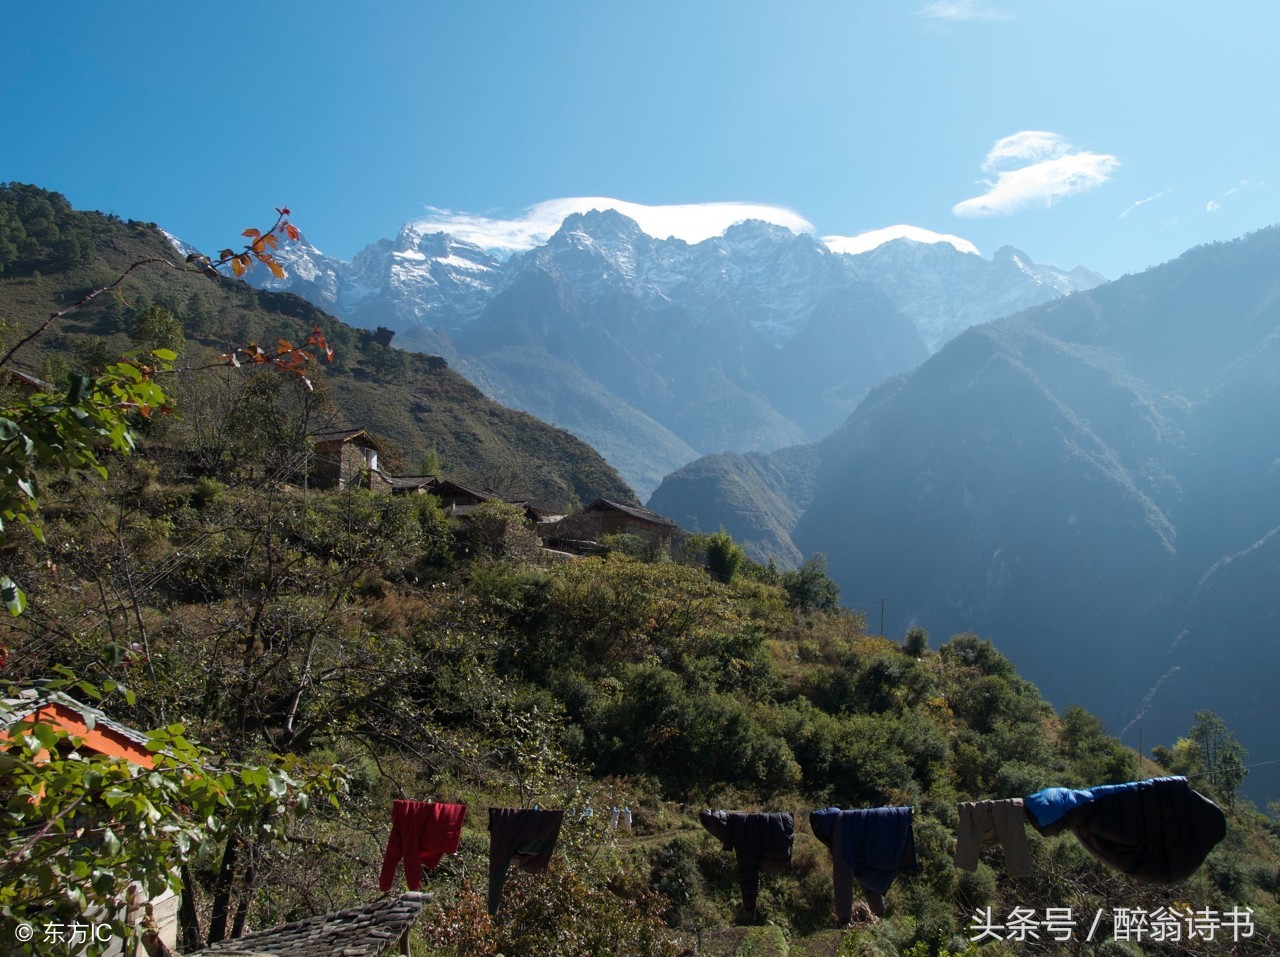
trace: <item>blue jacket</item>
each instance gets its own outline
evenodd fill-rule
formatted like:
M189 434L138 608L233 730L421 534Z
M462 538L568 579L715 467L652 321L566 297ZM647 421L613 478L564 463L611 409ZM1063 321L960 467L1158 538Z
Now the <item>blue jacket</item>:
M834 807L811 812L810 822L815 835L830 847L836 816L840 819L841 856L861 885L884 895L899 872L915 872L920 869L916 854L912 807L888 807L858 810L843 810Z

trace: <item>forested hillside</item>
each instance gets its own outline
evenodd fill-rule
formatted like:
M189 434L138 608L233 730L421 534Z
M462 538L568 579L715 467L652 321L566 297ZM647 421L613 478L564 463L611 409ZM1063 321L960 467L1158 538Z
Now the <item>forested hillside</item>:
M251 384L245 376L220 377L215 371L179 378L178 390L188 392L179 429L243 446L289 443L295 453L306 431L350 427L367 429L392 453L384 465L391 471L410 475L433 470L456 481L554 505L584 504L599 496L635 503L635 497L616 472L587 445L563 431L490 401L439 358L408 353L390 346L388 335L352 329L296 296L256 290L239 281L153 264L134 272L118 292L102 296L63 320L16 357L22 369L56 382L71 368L98 368L155 332L137 321L154 305L180 326L185 342L180 367L201 367L252 341L270 349L281 338L300 344L317 325L334 349L334 362L313 369L317 395L280 399L291 412L268 421L253 405L256 390L279 391L283 386ZM73 211L62 196L29 186L9 184L0 189L0 316L8 325L10 343L93 288L109 283L132 263L147 259L182 260L154 224L127 222L99 213Z
M1274 954L1280 939L1280 837L1273 823L1236 798L1240 768L1223 760L1222 737L1206 737L1212 715L1158 752L1163 765L1139 758L1079 707L1057 714L990 643L967 633L939 643L917 629L897 641L870 634L863 619L838 607L838 590L815 561L787 573L752 563L726 535L695 536L673 554L627 535L605 540L606 555L552 563L514 512L496 508L467 523L446 517L433 497L318 490L294 483L294 463L259 430L306 413L295 375L219 367L171 379L182 417L133 421L140 445L133 456L101 455L106 472L42 473L38 489L44 540L7 525L2 571L22 583L28 602L0 631L7 694L60 675L73 695L104 689L99 708L134 729L164 729L158 750L204 749L175 777L94 768L78 777L80 833L38 818L61 791L6 787L0 861L0 934L34 914L73 919L84 896L141 867L141 838L110 823L135 812L143 788L179 837L154 839L183 881L185 947L375 899L394 798L463 802L470 807L459 850L427 878L436 899L413 933L417 955L955 955L1065 952L1047 933L1026 943L970 942L974 912L1073 908L1081 953ZM958 801L1024 796L1041 788L1124 782L1169 772L1187 774L1228 812L1228 834L1191 878L1171 886L1136 883L1104 867L1070 835L1030 836L1033 875L1011 879L994 851L972 873L953 866ZM860 906L850 928L834 928L830 856L808 827L805 811L831 806L911 805L921 872L894 881L882 919ZM792 872L764 877L756 916L743 914L733 859L697 822L700 808L793 811L797 815ZM486 807L565 807L567 815L548 875L511 874L498 916L487 917L482 896L489 852ZM1112 943L1117 908L1187 910L1252 908L1250 939ZM66 783L83 759L33 735L13 748L4 767ZM226 455L205 455L222 394L249 396L238 415L249 436ZM225 771L232 784L207 821L174 797L189 781ZM146 312L132 317L134 338L190 355L200 340ZM60 325L41 343L45 374L89 366ZM47 276L5 274L0 290L34 310ZM633 811L632 830L610 828L611 807ZM88 848L94 863L79 873L63 864ZM1104 923L1094 944L1079 940L1097 912ZM37 400L10 394L5 418Z

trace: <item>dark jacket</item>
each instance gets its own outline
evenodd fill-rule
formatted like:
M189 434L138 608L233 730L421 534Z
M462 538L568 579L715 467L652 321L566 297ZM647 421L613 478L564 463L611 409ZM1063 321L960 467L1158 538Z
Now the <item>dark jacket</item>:
M787 812L751 812L701 811L698 817L704 828L720 841L725 850L733 850L736 855L744 908L749 912L754 912L759 889L759 875L761 871L778 873L790 870L794 835L794 816Z
M848 921L851 910L852 885L847 877L854 877L863 887L872 910L882 916L885 909L883 898L898 873L920 871L915 848L912 807L890 807L844 811L833 807L810 813L810 823L815 835L831 850L837 914L843 924Z
M517 867L530 872L544 872L547 868L556 844L564 815L564 810L489 808L490 852L488 898L488 911L492 916L498 910L509 867L514 858Z
M1216 804L1192 789L1185 777L1163 777L1144 781L1088 789L1091 799L1076 803L1043 825L1036 811L1044 806L1035 794L1027 799L1033 825L1044 834L1070 828L1087 850L1100 860L1124 874L1140 879L1169 883L1183 880L1197 870L1213 847L1226 835L1226 817Z

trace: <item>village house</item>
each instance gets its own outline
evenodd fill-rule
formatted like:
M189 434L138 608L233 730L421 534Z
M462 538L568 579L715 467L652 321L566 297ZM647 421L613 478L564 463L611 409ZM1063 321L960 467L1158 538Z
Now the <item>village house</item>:
M390 484L381 479L378 466L379 446L363 428L312 433L311 438L314 451L308 483L316 489L344 489L350 487L372 487L376 490L391 491ZM385 483L386 488L378 488Z
M657 513L638 506L627 505L603 498L598 499L548 528L549 541L555 547L563 547L578 550L589 543L598 542L602 537L620 534L633 534L653 544L669 547L678 529L677 524Z

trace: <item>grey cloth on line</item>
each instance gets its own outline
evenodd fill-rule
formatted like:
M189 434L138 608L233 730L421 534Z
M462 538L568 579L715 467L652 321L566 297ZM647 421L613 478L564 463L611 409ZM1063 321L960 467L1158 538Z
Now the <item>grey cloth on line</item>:
M959 816L957 843L954 860L956 866L971 871L976 869L980 850L997 842L1004 848L1006 872L1015 879L1029 877L1032 873L1029 842L1025 830L1025 816L1023 800L1019 799L962 802L957 805Z

